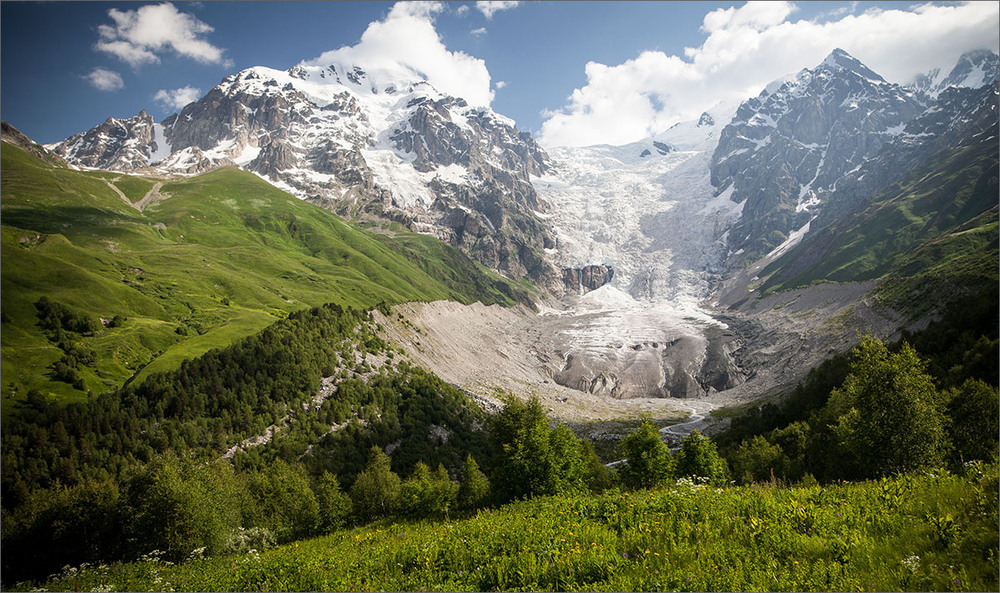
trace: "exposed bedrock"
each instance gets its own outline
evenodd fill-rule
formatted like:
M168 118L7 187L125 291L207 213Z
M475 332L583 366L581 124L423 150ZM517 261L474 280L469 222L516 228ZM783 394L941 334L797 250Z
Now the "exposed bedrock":
M563 282L566 290L574 294L583 294L599 288L610 282L614 276L614 269L609 266L597 264L599 265L589 265L578 268L563 268Z

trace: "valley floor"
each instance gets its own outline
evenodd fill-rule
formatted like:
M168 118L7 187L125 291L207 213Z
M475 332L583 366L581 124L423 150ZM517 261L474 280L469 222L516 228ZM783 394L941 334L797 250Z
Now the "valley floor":
M521 306L513 308L441 301L397 305L389 316L378 316L387 338L403 349L411 360L466 391L487 409L498 409L504 391L523 399L537 396L552 417L575 428L582 435L599 440L606 425L649 418L661 425L676 423L696 413L706 418L677 431L679 437L695 429L703 431L716 423L711 411L745 404L800 380L805 372L833 354L850 349L861 335L889 336L896 326L864 297L876 283L820 284L756 300L750 292L715 309L670 309L668 304L652 305L633 302L617 306L595 306L578 299L548 302L538 313ZM703 388L693 382L713 350L719 359L716 364L729 367L732 384L721 390ZM670 387L671 375L688 379L681 389L691 397L680 397Z

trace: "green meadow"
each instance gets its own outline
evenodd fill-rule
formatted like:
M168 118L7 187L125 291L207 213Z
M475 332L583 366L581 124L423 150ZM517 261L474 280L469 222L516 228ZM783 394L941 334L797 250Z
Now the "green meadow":
M460 252L432 238L402 231L363 230L277 189L250 173L230 168L164 183L158 192L168 197L138 211L107 185L112 183L134 204L155 186L152 179L101 172L84 172L54 167L5 142L2 148L2 372L3 412L6 417L32 388L67 402L86 399L88 392L112 391L126 382L144 379L150 372L170 370L182 362L256 332L299 309L331 302L362 308L378 304L443 299L511 304L525 299L525 288L493 276ZM102 324L90 335L68 335L69 342L93 354L93 362L76 366L77 385L54 378L54 366L68 354L57 336L40 328L36 304L42 296Z
M561 591L755 590L760 591L997 591L997 465L973 463L959 477L943 471L856 483L786 487L767 484L722 488L708 487L687 479L657 490L534 498L450 521L380 522L266 550L253 550L241 555L202 558L196 549L189 560L173 566L152 554L137 562L66 569L40 585L47 590L99 590L426 591L554 590Z

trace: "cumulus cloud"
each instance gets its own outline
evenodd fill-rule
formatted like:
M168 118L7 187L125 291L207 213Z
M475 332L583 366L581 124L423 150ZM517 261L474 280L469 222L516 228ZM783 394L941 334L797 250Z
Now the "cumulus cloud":
M110 92L120 90L124 85L123 79L117 72L98 67L93 69L89 74L84 77L90 84L99 90Z
M492 19L493 15L497 12L514 8L519 5L520 2L515 0L501 0L487 1L481 0L476 2L476 8L488 19Z
M650 50L621 64L611 66L589 61L585 67L586 85L573 91L563 109L546 112L539 138L543 146L621 144L662 132L676 122L694 118L717 102L737 102L758 94L769 82L819 64L835 47L843 48L891 82L905 83L933 68L950 69L963 52L975 49L1000 50L1000 37L996 25L1000 12L998 3L978 2L950 5L925 4L890 10L874 8L859 14L826 14L814 20L789 20L797 7L791 2L749 2L739 8L717 9L705 15L701 29L707 36L701 47L685 48L683 57Z
M223 56L224 51L208 42L204 37L215 29L194 16L180 12L170 2L157 5L144 5L135 10L109 9L108 15L114 23L98 26L99 38L95 49L115 56L136 68L145 64L160 62L159 53L169 49L182 56L204 63L226 63Z
M494 87L498 90L503 88L507 86L508 83L505 81L499 80L501 81L496 81Z
M444 45L433 24L434 15L442 11L445 7L439 2L399 2L393 6L384 20L372 22L362 35L358 44L329 51L315 59L305 62L306 65L327 65L331 64L358 65L366 69L415 74L426 80L439 91L465 99L472 105L489 106L493 98L490 75L484 62L461 51L450 52Z
M188 86L172 90L160 90L154 95L154 99L162 104L167 111L176 111L180 110L187 105L199 99L202 93L199 89Z

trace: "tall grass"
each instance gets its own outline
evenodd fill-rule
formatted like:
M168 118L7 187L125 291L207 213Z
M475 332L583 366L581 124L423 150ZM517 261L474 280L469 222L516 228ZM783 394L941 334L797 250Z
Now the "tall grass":
M691 590L989 591L997 589L997 465L970 464L964 477L939 473L843 485L782 488L767 485L718 489L683 480L662 490L587 496L555 496L519 502L461 520L439 522L379 523L281 547L235 556L193 560L174 566L153 559L122 565L68 569L42 585L51 590L271 590L275 591L378 590L418 591L427 590Z

